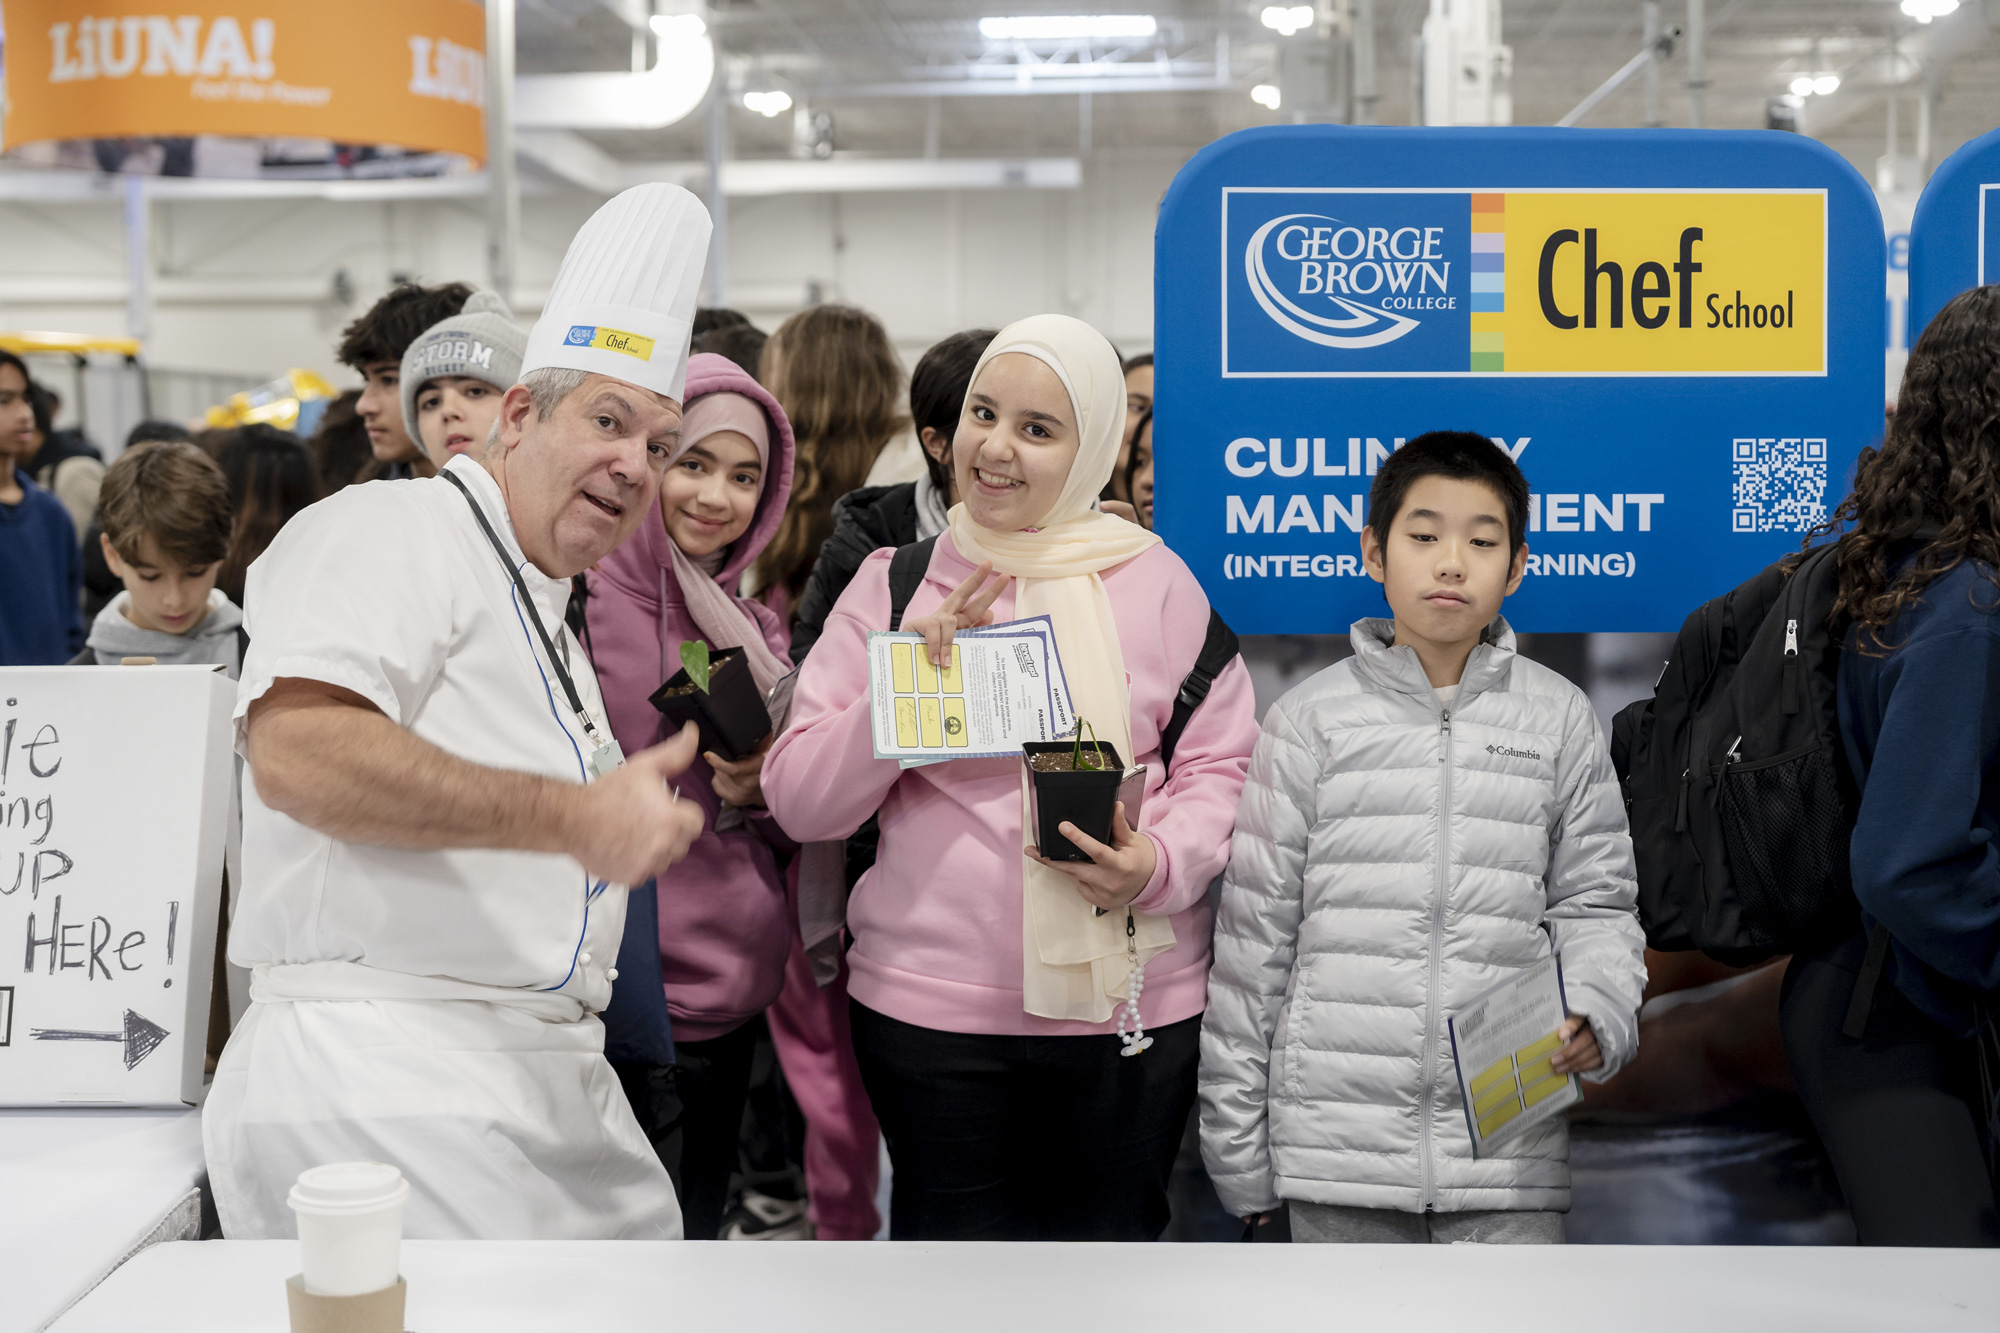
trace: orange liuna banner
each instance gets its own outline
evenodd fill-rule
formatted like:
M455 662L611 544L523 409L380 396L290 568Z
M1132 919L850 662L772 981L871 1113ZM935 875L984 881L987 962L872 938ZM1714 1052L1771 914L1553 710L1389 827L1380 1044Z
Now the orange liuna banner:
M262 0L242 9L176 0L171 9L114 0L5 0L5 106L0 118L0 142L9 148L45 140L206 135L321 138L343 143L386 144L484 159L484 23L482 6L467 0Z

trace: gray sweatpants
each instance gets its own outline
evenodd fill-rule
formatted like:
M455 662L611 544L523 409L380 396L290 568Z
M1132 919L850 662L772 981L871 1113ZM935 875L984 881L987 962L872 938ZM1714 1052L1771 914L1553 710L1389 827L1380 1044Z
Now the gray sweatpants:
M1292 1200L1289 1205L1293 1241L1303 1243L1412 1243L1563 1244L1563 1214L1550 1211L1479 1211L1414 1213L1391 1210L1321 1204Z

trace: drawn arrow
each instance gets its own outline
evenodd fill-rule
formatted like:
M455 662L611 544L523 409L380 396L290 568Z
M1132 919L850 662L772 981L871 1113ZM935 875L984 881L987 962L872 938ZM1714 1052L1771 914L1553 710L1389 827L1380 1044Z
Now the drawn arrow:
M30 1035L34 1040L122 1042L124 1046L123 1059L128 1071L133 1068L150 1054L170 1035L168 1031L127 1008L123 1015L123 1031L110 1032L62 1029L31 1029Z

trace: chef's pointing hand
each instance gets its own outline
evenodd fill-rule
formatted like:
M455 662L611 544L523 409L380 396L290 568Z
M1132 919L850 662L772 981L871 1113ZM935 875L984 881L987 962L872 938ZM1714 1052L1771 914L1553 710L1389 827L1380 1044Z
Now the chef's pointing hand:
M690 721L676 737L631 756L621 769L578 791L577 812L571 822L570 852L592 876L634 886L662 873L682 858L704 829L704 816L698 803L680 800L668 781L688 768L699 746L698 728Z

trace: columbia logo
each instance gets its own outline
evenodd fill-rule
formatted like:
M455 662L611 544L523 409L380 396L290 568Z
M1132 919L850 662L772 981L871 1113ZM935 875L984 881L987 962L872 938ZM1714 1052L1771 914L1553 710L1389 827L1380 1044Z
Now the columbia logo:
M1537 752L1532 750L1518 749L1507 746L1495 744L1489 744L1486 748L1486 752L1490 755L1536 760L1540 760L1542 756Z

